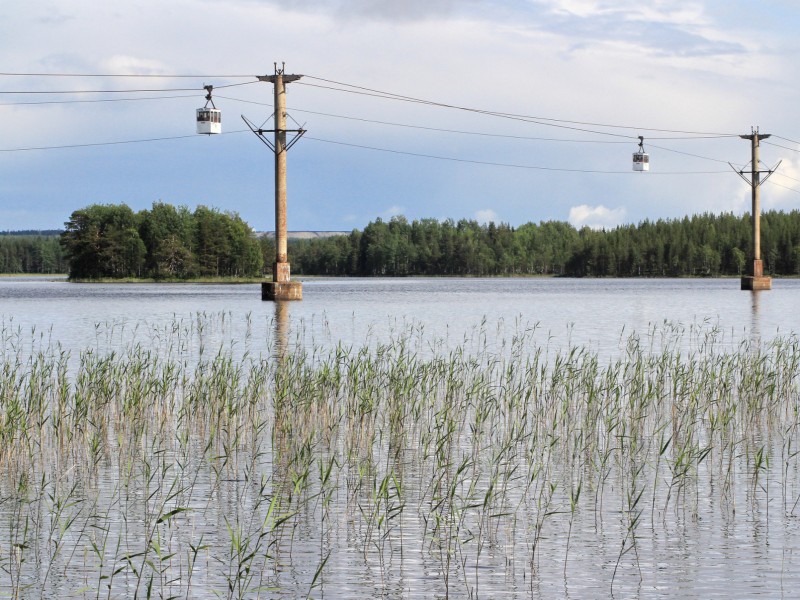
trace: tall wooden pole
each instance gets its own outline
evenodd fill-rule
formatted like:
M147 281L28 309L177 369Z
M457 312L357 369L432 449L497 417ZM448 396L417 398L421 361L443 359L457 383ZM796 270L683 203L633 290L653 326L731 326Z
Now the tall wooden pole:
M755 263L761 263L760 219L760 173L758 166L760 158L759 154L760 146L760 136L755 133L749 136L751 140L751 154L752 158L751 167L751 175L752 189L751 193L752 201L752 229L754 270L753 275L759 275L763 274L763 267L756 270ZM760 273L754 272L758 270L762 271ZM770 137L766 135L763 137Z
M277 73L274 77L274 116L275 128L274 132L275 182L275 231L276 257L273 280L277 282L285 282L290 280L290 266L288 262L287 247L286 198L286 127L285 90L284 77L282 73Z
M751 140L751 163L750 178L752 205L752 238L753 242L752 261L752 269L749 275L743 276L741 280L741 290L769 290L772 286L772 278L764 275L761 254L760 223L760 188L761 184L760 153L760 140L770 138L770 134L761 134L755 128L750 135L743 135L739 137ZM773 171L767 171L770 175Z
M283 69L278 70L276 64L275 75L258 77L259 80L274 83L274 145L273 149L275 158L275 239L276 251L272 281L262 283L262 300L302 300L302 283L290 280L290 264L288 259L287 240L287 187L286 183L287 161L287 152L291 144L287 145L285 84L301 79L302 75L285 75ZM297 132L302 136L302 130L291 130Z

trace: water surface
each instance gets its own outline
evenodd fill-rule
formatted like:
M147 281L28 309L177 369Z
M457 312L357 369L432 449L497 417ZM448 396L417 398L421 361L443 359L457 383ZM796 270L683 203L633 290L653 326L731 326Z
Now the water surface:
M229 313L237 335L242 335L247 319L263 341L270 339L264 330L280 316L296 334L301 328L307 342L361 344L368 339L383 339L413 323L422 327L428 335L458 341L484 323L490 330L510 332L519 327L535 327L559 346L570 342L609 352L618 348L620 335L646 331L667 322L720 328L735 339L745 336L764 336L767 340L779 334L800 331L800 311L796 310L800 280L776 280L771 292L742 292L736 279L431 279L312 279L304 282L304 301L279 305L260 301L260 285L130 284L72 284L65 281L44 281L22 278L0 280L0 306L4 320L27 329L50 330L66 347L93 344L99 329L122 325L152 327L201 314Z
M771 404L759 411L753 383L725 355L764 353L765 373L776 360L768 344L800 333L800 280L776 280L772 292L742 292L738 280L395 279L309 279L301 303L262 303L259 285L131 284L78 284L29 278L0 279L5 363L47 347L68 353L69 380L89 398L108 396L81 418L72 404L61 417L76 431L51 433L58 407L44 410L41 425L27 423L31 435L5 433L36 457L27 465L22 453L6 453L0 485L0 595L93 597L113 578L110 597L143 596L149 584L156 597L484 598L790 598L800 586L800 466L796 449L800 439L798 373L786 372L772 379ZM641 415L623 402L641 366L666 348L665 356L701 386L705 398L680 389L677 375L669 395L650 400ZM547 380L556 356L577 379L595 369L599 383L614 378L623 400L596 422L586 416L585 389ZM337 368L349 364L376 368L375 381L363 381L339 398L323 394ZM721 385L735 385L748 400L723 410L729 390L717 391L702 369L719 369ZM447 361L461 369L462 380L434 379ZM519 375L531 359L547 366L536 381ZM697 438L686 440L682 416L703 406L689 429ZM204 414L202 400L221 393L215 414ZM639 455L617 452L634 438L645 447ZM619 421L641 427L645 440L617 427ZM288 414L279 414L281 393L292 399ZM521 401L531 384L544 397ZM439 382L428 390L415 387L428 376ZM647 381L657 383L659 366L653 363ZM200 393L192 392L193 379L206 381ZM58 385L44 385L43 392L57 396ZM476 354L473 362L452 350Z

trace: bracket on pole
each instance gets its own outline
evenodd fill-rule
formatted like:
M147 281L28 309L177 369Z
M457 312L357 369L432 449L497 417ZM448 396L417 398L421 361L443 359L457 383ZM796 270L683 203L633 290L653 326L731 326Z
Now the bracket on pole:
M728 162L729 166L747 183L752 187L753 186L760 187L778 168L782 162L781 158L772 169L755 171L758 175L766 173L765 177L755 182L750 181L745 175L745 173L751 173L754 171L747 171L746 167L740 170L735 167L732 163Z
M243 120L251 131L266 145L275 153L275 147L267 138L264 133L270 132L274 132L274 130L265 130L257 127L251 122L243 115L240 115Z
M241 117L251 131L266 145L274 152L276 151L275 146L264 134L269 133L275 133L276 129L264 129L257 127L242 114ZM295 133L295 136L291 140L287 142L284 151L288 151L307 131L301 127L298 129L287 129L281 130L285 133Z

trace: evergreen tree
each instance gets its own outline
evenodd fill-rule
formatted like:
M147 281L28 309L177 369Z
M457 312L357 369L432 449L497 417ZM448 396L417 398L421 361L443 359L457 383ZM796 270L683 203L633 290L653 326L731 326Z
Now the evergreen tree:
M70 263L69 274L72 279L120 278L125 277L186 278L198 275L204 276L249 277L261 275L263 270L262 250L250 227L235 213L223 213L200 205L192 215L185 207L177 208L158 202L152 208L135 214L126 205L95 205L73 212L60 241Z

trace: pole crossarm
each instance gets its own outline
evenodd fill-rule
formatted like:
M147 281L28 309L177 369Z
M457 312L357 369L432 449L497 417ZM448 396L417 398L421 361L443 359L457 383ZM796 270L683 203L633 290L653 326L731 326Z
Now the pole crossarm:
M304 75L290 75L282 74L284 84L293 82L301 79ZM278 74L275 75L257 76L258 81L264 82L275 83Z
M306 132L306 130L301 128L302 129L290 130L282 130L285 132L291 132L297 134L285 145L284 151L288 151Z
M274 130L265 130L258 128L247 119L244 115L240 115L243 120L251 131L266 145L275 153L275 148L274 144L267 139L264 133L270 132L274 132Z
M751 171L753 170L748 170L746 166L742 169L737 169L732 163L728 162L729 166L749 185L758 187L766 181L778 168L782 162L782 158L772 169ZM762 179L759 177L755 183L746 177L744 173L754 173L759 175L766 174L766 176Z
M297 129L284 129L280 128L272 129L264 129L257 127L242 115L242 118L253 133L257 135L261 141L277 154L288 151L307 131L301 126ZM280 83L280 88L284 85L301 79L304 75L294 74L284 74L283 69L278 69L276 63L274 75L256 76L258 81L271 83L273 84ZM266 133L274 133L276 138L282 138L281 142L272 143L263 135ZM295 135L287 142L285 139L285 133L294 133Z
M302 128L298 129L263 129L257 127L243 115L240 115L243 120L251 131L266 145L274 152L276 151L275 146L264 134L280 132L285 133L295 133L296 135L289 141L288 141L282 151L287 151L308 131Z
M758 138L758 140L762 140L771 137L771 134L760 134L755 131L751 134L739 135L740 138L752 141L754 138Z

